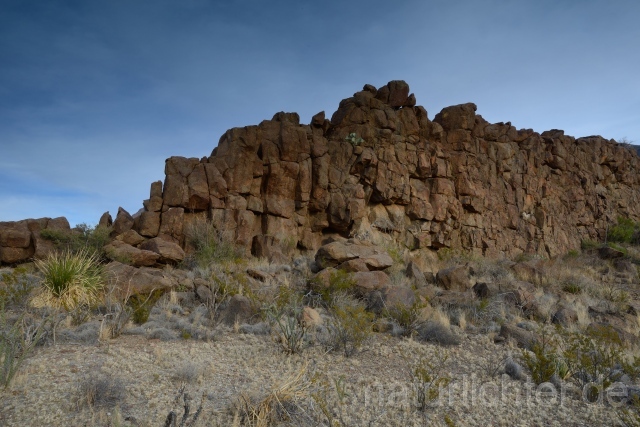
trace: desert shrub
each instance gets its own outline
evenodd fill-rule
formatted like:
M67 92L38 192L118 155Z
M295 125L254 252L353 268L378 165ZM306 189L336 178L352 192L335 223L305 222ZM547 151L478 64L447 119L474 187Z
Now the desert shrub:
M185 233L188 244L194 248L194 252L185 262L186 265L193 268L197 267L204 268L214 263L221 263L230 262L237 263L244 260L244 252L225 238L222 232L215 227L211 221L203 220L197 220L190 223L186 226Z
M334 303L330 311L331 316L327 323L327 334L322 343L328 351L342 352L347 358L356 353L365 342L370 338L372 331L372 326L373 314L366 311L364 306L360 301L350 298L342 297L339 303Z
M429 408L430 404L439 398L441 389L449 385L451 379L447 376L445 371L449 357L448 352L437 351L434 357L427 358L423 356L410 370L410 377L412 389L417 409L424 412Z
M24 305L30 293L38 285L38 279L34 276L28 273L28 270L24 267L19 267L9 270L0 271L0 305L9 306L17 306Z
M107 312L104 315L104 321L101 323L99 335L100 339L112 338L116 338L123 333L132 315L134 310L131 306L127 304L129 297L127 296L124 300L111 302L106 307Z
M201 369L195 365L189 362L185 362L185 363L178 367L174 373L173 379L181 383L192 383L198 380L201 374Z
M156 289L147 294L136 294L129 297L127 304L131 309L131 318L135 324L142 324L146 323L149 317L151 310L162 296L165 291Z
M274 303L264 309L270 324L278 331L281 344L286 352L293 354L302 352L306 344L307 326L298 320L301 318L304 307L302 303L302 296L297 295L294 291L287 287L281 286L279 290Z
M622 406L617 406L616 411L619 419L625 427L640 427L640 397L636 395L637 396L631 396L629 399L628 405Z
M283 380L280 384L273 387L266 393L255 394L243 393L235 400L233 410L240 418L242 425L254 427L266 427L276 425L281 421L288 420L295 420L297 414L302 413L301 404L311 397L313 385L307 375L307 366L303 365L299 370Z
M79 408L85 405L92 408L113 408L119 405L124 399L126 395L125 387L122 381L118 378L110 375L101 374L96 376L92 375L87 376L82 380L78 386L77 397L76 403Z
M596 249L601 246L600 245L597 241L589 239L586 239L581 241L581 249L585 251L590 250Z
M506 361L504 367L504 372L512 378L517 380L521 380L525 379L525 377L522 366L511 358L509 357Z
M349 142L353 147L360 145L363 141L364 143L364 139L360 137L355 133L350 133L345 137L345 141Z
M91 306L98 302L100 295L105 283L104 271L97 254L84 250L76 253L69 251L51 253L43 260L36 260L35 265L43 276L41 293L33 299L34 306L50 306L71 311L80 306Z
M562 288L563 291L567 293L574 294L578 294L582 291L582 287L579 285L575 283L565 283Z
M522 351L522 358L530 373L533 381L537 384L540 384L551 381L552 377L556 374L558 362L557 347L557 341L551 337L549 333L543 330L538 341L534 342L531 347L531 351L524 349Z
M91 226L84 223L75 225L77 226L71 231L66 231L51 229L45 229L40 231L41 237L54 243L58 250L76 253L84 251L97 254L99 258L103 258L104 254L103 248L109 241L111 227L97 226Z
M195 426L202 412L204 399L204 394L202 395L199 406L193 414L191 412L191 402L193 400L189 394L185 392L185 388L183 385L179 390L173 404L174 407L180 404L181 397L182 401L183 413L180 419L180 424L177 424L178 419L178 415L175 409L172 409L165 420L164 427L191 427Z
M46 318L35 324L30 324L25 321L24 314L13 321L8 320L4 305L0 304L0 384L6 389L10 384L12 380L24 361L30 354L41 340L46 331Z
M625 243L629 244L638 243L638 238L640 230L640 224L628 218L618 217L617 224L610 228L608 234L608 240L614 242Z
M596 401L602 391L606 389L620 378L623 371L619 369L624 360L621 340L617 332L606 326L591 328L584 334L570 334L567 338L568 344L562 355L567 367L567 375L582 389L589 401Z
M351 274L342 270L334 270L329 277L329 285L319 284L312 286L319 291L317 291L321 298L322 304L329 307L335 300L334 296L341 294L354 295L356 282Z
M400 304L391 307L387 307L383 310L382 315L396 322L403 330L403 335L408 336L413 335L418 329L423 322L422 315L422 309L426 307L426 304L416 301L412 306L408 306Z
M451 328L435 320L430 320L421 325L417 330L417 335L420 340L436 343L445 346L460 345L460 338L452 332Z

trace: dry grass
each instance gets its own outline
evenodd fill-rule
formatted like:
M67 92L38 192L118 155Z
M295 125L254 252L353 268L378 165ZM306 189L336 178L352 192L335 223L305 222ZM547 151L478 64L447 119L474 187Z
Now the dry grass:
M274 425L280 421L293 419L305 411L300 404L310 399L313 388L312 384L308 377L308 367L306 363L295 372L263 395L259 395L247 393L241 393L234 406L235 415L239 415L242 425L254 427L266 427Z

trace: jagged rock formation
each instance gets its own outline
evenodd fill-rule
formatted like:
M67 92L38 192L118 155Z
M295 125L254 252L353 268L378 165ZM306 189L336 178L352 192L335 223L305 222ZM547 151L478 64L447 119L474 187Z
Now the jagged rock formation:
M379 89L369 85L341 103L329 122L322 112L313 117L310 125L301 125L296 113L280 113L256 126L228 130L210 156L201 159L172 157L166 161L164 186L161 182L152 183L150 198L144 202L144 210L132 227L147 238L160 236L185 246L185 227L197 218L209 217L225 236L248 249L267 239L303 249L317 249L323 237L332 233L363 238L383 233L408 249L462 248L487 255L533 253L551 256L579 246L582 239L601 239L617 215L640 219L640 159L632 150L598 136L575 139L556 129L540 134L528 129L518 130L508 123L490 124L477 114L474 103L445 108L430 121L424 108L415 104L415 98L404 81L393 81Z
M579 246L582 239L604 239L607 228L619 215L640 220L640 157L627 146L596 136L575 139L556 129L540 134L528 129L518 130L509 123L490 124L479 116L473 103L446 107L431 121L404 81L393 81L378 89L370 85L341 102L329 121L323 111L314 116L309 125L300 124L298 113L280 113L258 125L229 129L208 158L171 157L166 161L164 182L154 182L141 214L132 216L121 208L113 225L115 236L135 231L134 236L144 240L158 237L189 249L184 233L194 221L210 219L223 236L255 254L277 258L293 248L316 250L327 235L335 234L367 240L385 238L411 250L459 248L486 255L513 255L524 252L552 256Z

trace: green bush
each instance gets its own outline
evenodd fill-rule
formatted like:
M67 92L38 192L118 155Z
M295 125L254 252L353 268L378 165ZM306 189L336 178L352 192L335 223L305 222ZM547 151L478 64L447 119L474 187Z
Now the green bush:
M532 379L536 384L541 384L550 381L556 372L558 367L557 342L550 337L548 333L543 331L540 340L534 343L531 348L531 351L525 350L522 351L522 358L525 364L531 373Z
M131 318L135 324L142 324L146 323L149 317L151 310L160 298L164 295L164 291L156 289L147 294L136 294L129 297L127 304L131 309Z
M568 370L568 375L579 387L583 389L589 401L593 402L598 400L600 393L618 380L621 375L620 367L624 361L621 339L616 331L607 326L602 326L590 329L584 334L572 334L568 336L568 345L562 354Z
M581 293L582 289L580 285L573 283L566 283L565 285L564 283L562 290L567 293L573 294L577 294Z
M345 141L349 142L353 147L360 145L360 144L365 141L360 137L358 137L356 133L350 133L349 135L345 137Z
M339 303L332 303L331 316L327 323L328 338L323 343L326 349L330 351L342 352L345 357L349 357L356 353L360 348L371 336L373 315L365 310L364 305L359 301L342 296Z
M104 258L104 252L103 248L109 241L111 227L97 226L91 226L84 223L75 225L77 226L71 231L66 231L51 229L45 229L40 231L41 237L54 243L57 249L61 251L68 251L73 253L77 253L85 251L92 253L96 253L100 259Z
M15 305L23 305L26 301L28 296L31 292L38 284L35 276L29 274L25 267L18 267L13 269L0 272L0 305L10 306Z
M385 308L383 311L383 316L392 319L400 325L404 330L403 336L409 336L416 332L419 327L423 322L421 318L422 310L427 305L417 301L411 306L407 306L401 304Z
M292 354L300 353L305 349L308 327L300 321L304 307L301 296L297 294L290 288L285 286L281 286L278 291L274 303L264 309L270 324L275 325L279 333L280 342L286 352Z
M221 232L209 221L205 220L198 220L190 223L186 226L185 233L188 245L193 247L194 253L190 255L186 261L187 264L192 263L191 267L196 267L205 268L212 264L229 262L238 263L244 261L244 252L232 243L225 239Z
M100 295L105 283L104 270L99 261L99 256L95 253L91 253L86 249L76 253L69 251L51 253L45 260L36 260L35 265L43 276L41 293L35 297L33 302L36 307L50 306L70 311L82 306L91 306L98 302Z
M609 241L630 244L635 243L639 243L638 240L640 229L640 224L639 224L628 218L618 217L617 224L609 229L608 238Z
M413 392L418 411L426 411L431 403L439 398L441 389L449 385L451 380L445 373L446 364L449 358L449 353L437 351L435 357L429 358L421 358L417 364L410 370L410 375Z
M351 274L342 270L335 270L330 274L328 287L324 283L319 283L312 287L318 290L323 303L326 305L331 305L336 300L335 295L347 295L354 296L355 288L357 283Z

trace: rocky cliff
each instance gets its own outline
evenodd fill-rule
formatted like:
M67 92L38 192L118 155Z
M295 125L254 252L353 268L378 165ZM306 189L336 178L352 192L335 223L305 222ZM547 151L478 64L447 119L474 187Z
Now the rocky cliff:
M404 81L393 81L378 89L370 85L341 102L329 121L323 111L312 117L310 125L301 124L298 114L281 112L257 125L227 130L209 157L199 158L172 157L166 160L164 183L154 182L142 213L134 218L121 211L115 223L117 235L133 229L146 238L158 237L185 246L185 231L193 221L209 218L225 238L261 256L284 248L317 249L325 236L332 234L392 240L409 249L459 248L486 255L533 253L552 256L579 246L582 239L603 239L608 225L614 223L618 215L640 220L640 159L634 150L598 136L574 138L557 129L539 133L529 129L517 129L508 122L491 124L479 116L473 103L447 107L430 120Z
M133 226L144 237L162 236L184 245L184 227L196 218L209 217L226 238L255 251L267 244L285 243L304 249L317 249L324 235L336 233L346 236L372 237L383 234L410 249L460 248L487 255L533 253L552 256L579 246L582 239L603 239L607 228L620 215L640 220L640 157L631 149L598 136L574 138L557 129L539 133L529 129L517 129L508 122L491 124L479 116L473 103L446 107L430 121L426 110L420 106L404 81L393 81L378 89L370 85L341 102L329 121L322 112L314 116L309 125L301 124L297 113L280 113L258 125L229 129L208 158L173 157L166 160L165 181L152 184L150 198L144 202L144 210Z

